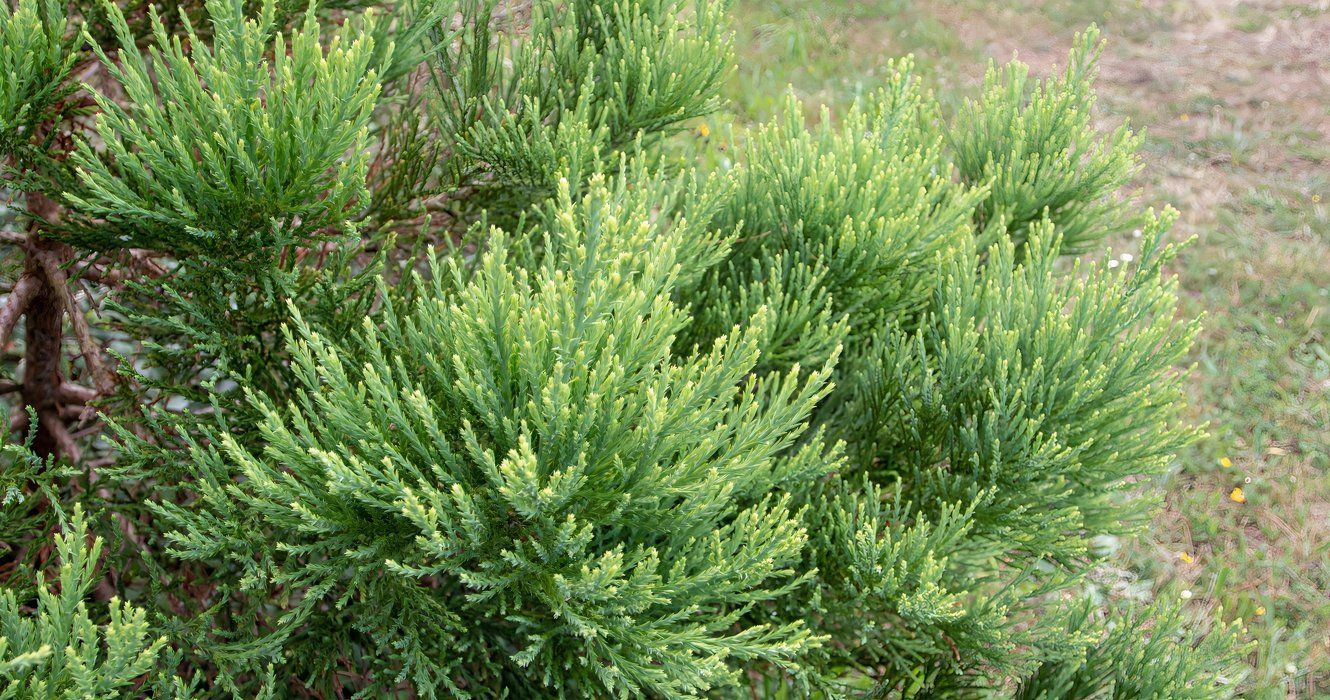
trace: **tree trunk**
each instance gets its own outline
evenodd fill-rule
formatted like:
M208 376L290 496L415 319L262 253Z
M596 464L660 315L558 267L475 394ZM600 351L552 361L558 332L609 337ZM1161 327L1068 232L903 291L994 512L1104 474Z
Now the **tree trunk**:
M55 256L62 261L68 258L68 246L40 237L40 220L51 222L58 218L58 204L41 194L30 192L27 196L28 209L35 219L30 226L25 274L33 275L42 285L28 304L26 311L24 368L21 393L23 403L35 410L38 420L32 446L38 455L77 459L77 449L70 438L60 411L60 388L62 384L64 289L54 288L40 261L41 256Z

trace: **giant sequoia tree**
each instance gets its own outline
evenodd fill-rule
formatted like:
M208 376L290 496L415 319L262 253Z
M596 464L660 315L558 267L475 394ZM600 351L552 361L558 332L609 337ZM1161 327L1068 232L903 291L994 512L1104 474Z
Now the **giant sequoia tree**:
M1131 132L1097 133L1092 124L1096 34L1079 37L1063 74L1036 82L1019 63L991 71L982 94L949 116L926 94L904 59L881 92L810 130L797 103L743 141L738 167L710 172L677 135L717 108L731 55L722 2L706 0L408 0L376 8L371 0L313 5L225 0L168 4L10 0L0 7L0 171L11 217L3 226L0 392L4 404L0 697L443 697L1213 697L1234 692L1236 626L1201 626L1176 609L1093 604L1083 593L1098 536L1136 533L1152 501L1147 484L1196 433L1179 418L1179 365L1196 327L1175 317L1167 213L1136 212L1114 194L1137 169ZM1144 231L1134 263L1114 268L1074 257L1135 226Z

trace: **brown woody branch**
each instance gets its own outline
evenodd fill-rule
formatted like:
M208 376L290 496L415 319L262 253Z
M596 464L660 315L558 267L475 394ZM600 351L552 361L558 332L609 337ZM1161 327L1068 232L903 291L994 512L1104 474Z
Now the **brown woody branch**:
M141 249L130 249L123 252L123 260L119 260L114 256L105 255L77 270L76 278L108 286L115 286L128 279L147 278L155 279L165 276L168 272L153 256L152 252Z
M58 412L43 411L39 413L39 431L48 436L55 444L55 453L74 463L78 462L81 457L81 451L78 447Z
M15 284L8 297L4 306L0 311L0 348L6 347L13 330L19 318L24 312L41 287L41 280L35 276L23 273Z
M61 298L65 312L69 316L86 363L98 391L103 395L108 395L114 391L114 381L102 361L100 346L93 339L90 328L69 287L67 278L56 257L49 251L42 251L37 254L38 260L46 274L48 282L53 288L62 290Z
M98 391L90 388L68 382L66 382L59 387L59 395L62 400L72 403L85 404L90 403L96 399L99 395Z

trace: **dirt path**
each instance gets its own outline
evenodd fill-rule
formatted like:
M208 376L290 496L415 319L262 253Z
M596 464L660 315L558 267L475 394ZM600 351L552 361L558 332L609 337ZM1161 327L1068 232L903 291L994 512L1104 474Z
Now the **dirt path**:
M1128 118L1151 135L1146 183L1162 188L1163 199L1180 206L1188 223L1212 222L1218 209L1272 178L1325 178L1330 150L1330 0L1244 2L1237 0L1144 0L1140 14L1108 18L1109 45L1101 62L1100 94L1109 112ZM1016 53L1038 73L1046 74L1062 62L1076 24L1060 27L1057 20L1033 15L1026 8L977 13L972 9L953 5L936 10L944 23L958 30L966 43L1001 61ZM1200 146L1196 148L1169 148L1164 144ZM1063 15L1060 22L1075 22Z

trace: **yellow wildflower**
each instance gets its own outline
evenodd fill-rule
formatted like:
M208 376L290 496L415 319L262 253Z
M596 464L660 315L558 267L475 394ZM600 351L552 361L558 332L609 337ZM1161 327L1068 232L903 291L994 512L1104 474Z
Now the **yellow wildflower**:
M1183 551L1178 554L1178 558L1183 562L1187 564L1194 563L1195 560L1193 556L1187 552Z
M1221 467L1226 468L1230 468L1233 463L1231 459L1226 456L1222 456L1219 460Z
M704 123L698 126L697 131L700 137L705 138L709 137L710 133L711 133L708 125Z
M1266 608L1263 606L1258 606L1255 610L1255 614L1259 616L1266 614Z
M1230 492L1229 499L1237 503L1245 503L1247 499L1246 498L1241 487L1236 487Z

